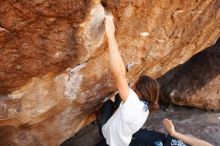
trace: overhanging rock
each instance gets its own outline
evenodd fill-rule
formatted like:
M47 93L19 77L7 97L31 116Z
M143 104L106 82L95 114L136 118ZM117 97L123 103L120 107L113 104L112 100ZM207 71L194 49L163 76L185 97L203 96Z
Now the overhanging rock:
M111 72L109 68L103 24L104 9L99 0L86 0L82 1L74 0L34 0L28 1L22 0L16 1L9 0L0 2L0 80L1 105L0 120L0 145L33 145L53 146L61 144L63 141L76 132L83 126L90 122L94 117L90 116L101 102L104 96L112 91L116 90ZM118 0L110 1L106 0L101 3L112 11L115 18L116 30L116 36L122 56L128 70L127 75L128 81L132 84L139 75L145 73L156 78L160 76L179 64L183 63L189 59L193 55L211 45L216 41L220 34L219 30L220 18L219 0L196 1L186 0L178 0L170 2L165 1L125 0Z

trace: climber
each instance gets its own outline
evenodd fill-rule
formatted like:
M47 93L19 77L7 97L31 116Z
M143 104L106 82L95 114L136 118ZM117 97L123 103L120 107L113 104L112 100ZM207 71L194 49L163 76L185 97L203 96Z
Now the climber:
M103 105L101 109L101 119L98 120L101 136L102 134L107 144L111 146L128 146L132 139L132 135L136 132L142 127L145 122L147 118L149 113L148 105L149 103L149 107L154 107L151 109L155 109L159 107L158 103L159 89L159 83L155 80L147 76L141 76L136 84L135 92L129 86L128 88L128 83L126 77L125 65L124 64L120 54L118 48L114 33L115 32L115 28L112 15L105 15L105 29L109 47L108 52L110 63L110 67L113 74L115 78L116 87L117 87L120 98L115 99L115 104L113 101L114 99L110 99L106 101ZM119 102L121 98L122 102ZM115 107L117 108L115 111Z
M116 85L118 89L118 93L114 97L107 100L103 105L101 109L101 117L98 121L100 133L104 139L98 146L135 146L158 145L162 145L171 146L175 143L183 146L187 144L192 145L198 145L211 146L211 144L201 140L183 135L175 131L172 123L170 120L166 119L163 121L164 125L170 135L166 136L163 134L155 131L151 131L144 129L140 129L145 122L148 116L149 112L148 105L151 111L159 108L158 102L159 90L159 83L147 76L141 76L138 80L135 87L134 91L129 87L126 78L125 67L119 52L117 44L114 35L115 29L112 16L105 16L105 24L106 34L108 41L109 46L108 51L110 63L110 66L116 81Z

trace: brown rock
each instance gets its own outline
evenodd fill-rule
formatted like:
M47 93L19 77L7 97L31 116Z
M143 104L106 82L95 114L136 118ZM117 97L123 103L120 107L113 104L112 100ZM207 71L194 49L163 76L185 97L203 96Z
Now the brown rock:
M1 71L0 82L0 93L7 93L14 90L27 83L32 77L45 75L49 73L58 73L70 66L74 66L80 63L81 56L87 55L87 51L78 43L77 32L79 29L79 25L83 22L90 11L93 1L87 0L81 2L74 0L66 1L68 0L60 1L49 0L17 1L9 0L9 1L0 1L0 12L1 16L0 20L1 34L0 45L1 43L0 64Z
M65 139L72 135L85 125L95 118L92 115L95 109L101 102L104 96L115 90L114 82L109 67L106 49L107 47L104 35L103 20L104 10L99 0L89 0L83 1L69 0L67 1L49 0L15 1L9 0L0 2L0 50L0 99L1 103L0 122L0 145L43 145L52 146L61 144ZM164 1L151 1L137 0L133 1L123 0L115 0L113 1L102 1L104 5L113 12L117 29L116 36L123 59L127 67L128 73L127 72L128 81L132 84L140 74L146 73L154 77L158 77L179 64L183 63L196 53L213 44L219 36L220 13L219 8L220 4L218 0L199 1L179 0L170 2Z
M161 85L162 99L165 102L171 102L180 105L184 105L196 107L204 109L215 110L220 110L220 66L220 39L215 45L193 56L190 60L183 64L178 66L167 73L161 77L159 79Z

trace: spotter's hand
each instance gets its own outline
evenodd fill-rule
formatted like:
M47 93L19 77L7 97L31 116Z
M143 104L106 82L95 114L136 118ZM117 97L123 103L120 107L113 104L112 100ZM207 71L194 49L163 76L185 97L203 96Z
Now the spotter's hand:
M172 137L175 132L175 128L172 122L173 121L165 118L163 121L163 124L167 131Z

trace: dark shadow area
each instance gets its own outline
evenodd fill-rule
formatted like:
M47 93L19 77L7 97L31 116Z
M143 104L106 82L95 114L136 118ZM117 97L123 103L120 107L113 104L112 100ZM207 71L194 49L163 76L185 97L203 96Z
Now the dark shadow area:
M171 95L172 96L177 100L184 100L184 95L190 96L190 95L194 94L208 83L217 77L220 73L220 40L218 40L215 45L212 46L208 48L203 51L198 53L191 58L185 63L176 67L165 74L159 78L157 79L160 83L161 87L161 100L165 102L170 102Z

